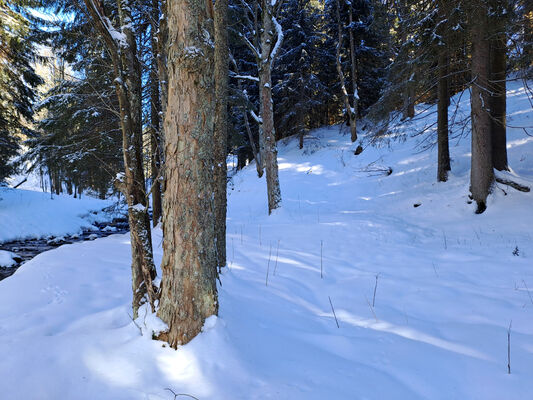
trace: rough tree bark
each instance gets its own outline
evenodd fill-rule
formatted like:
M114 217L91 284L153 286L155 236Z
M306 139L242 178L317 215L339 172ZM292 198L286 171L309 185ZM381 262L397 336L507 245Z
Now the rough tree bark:
M187 0L168 2L168 104L165 117L165 170L166 186L163 204L164 254L162 264L163 273L160 304L158 315L168 326L168 330L159 336L173 347L187 343L200 332L206 318L218 312L216 280L217 274L215 216L213 201L214 177L214 147L213 143L215 100L214 95L213 44L211 35L213 11L211 1L201 0Z
M123 176L118 177L116 183L127 199L131 242L132 262L133 318L137 317L139 308L147 298L153 312L158 294L153 282L156 274L153 258L150 224L147 208L147 202L142 154L142 138L141 73L131 15L131 5L128 0L117 0L121 30L117 31L111 24L110 20L106 15L101 0L84 0L87 9L94 24L101 36L112 59L115 76L115 86L119 102L125 172Z
M227 120L228 98L229 54L227 24L228 0L216 0L215 5L214 25L215 47L214 63L215 65L215 130L214 135L215 157L215 204L216 226L217 262L219 270L226 265L226 248L227 178L227 166L226 162L227 150L227 141L228 127Z
M341 51L343 39L342 21L340 15L340 4L339 0L336 0L336 13L338 28L338 37L336 49L336 63L337 71L341 85L341 89L343 96L345 111L349 119L351 138L352 142L355 142L357 139L356 120L356 116L355 109L351 106L350 101L350 97L347 91L345 81L345 77L342 69L341 56Z
M471 167L471 179L470 188L473 200L477 203L476 213L482 213L486 208L486 200L491 189L494 179L492 156L491 121L489 112L490 96L488 91L489 77L489 64L490 48L488 34L487 4L482 1L476 1L471 10L472 48L472 58L471 63L472 77L471 100L472 146Z

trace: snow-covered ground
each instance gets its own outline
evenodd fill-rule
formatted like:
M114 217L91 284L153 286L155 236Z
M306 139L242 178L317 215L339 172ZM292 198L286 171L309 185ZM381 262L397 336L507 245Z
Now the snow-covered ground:
M279 161L283 208L267 217L265 181L256 177L253 165L236 174L230 187L228 218L228 266L221 277L219 317L209 318L204 332L177 352L139 332L151 324L152 316L141 314L135 325L131 320L130 248L128 235L116 235L90 242L66 245L38 256L0 284L0 398L5 399L174 399L170 390L203 399L528 399L533 391L533 195L497 184L484 214L474 215L475 206L468 203L469 139L451 141L452 167L449 183L436 183L436 148L419 154L415 139L394 142L379 148L367 147L361 155L353 156L354 145L335 126L312 132L304 151L298 150L295 139L280 143ZM533 186L533 138L512 127L508 132L509 163L520 180ZM509 83L508 122L514 126L533 126L533 112L521 84ZM432 115L402 127L408 134L436 116ZM154 232L156 262L161 262L161 231ZM508 329L512 321L510 336L511 375L507 373ZM468 94L461 97L461 113L468 114Z
M114 203L109 200L100 200L86 196L81 199L75 199L71 196L65 195L56 196L31 189L15 189L0 187L0 242L19 239L36 238L51 236L60 236L79 233L84 229L94 228L93 222L108 220L112 216L98 212Z

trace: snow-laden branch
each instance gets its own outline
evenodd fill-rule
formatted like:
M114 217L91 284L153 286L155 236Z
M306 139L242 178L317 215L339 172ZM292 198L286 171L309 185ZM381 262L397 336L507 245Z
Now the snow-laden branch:
M263 122L261 117L256 114L253 110L250 110L250 113L253 118L258 124L262 124Z
M273 49L271 53L270 59L270 63L272 63L275 58L278 51L282 44L284 36L283 33L282 27L274 16L272 16L272 20L276 30L277 34L277 40Z
M232 78L239 79L251 80L254 81L259 82L259 78L254 76L246 75L231 75Z
M123 33L118 31L112 24L108 17L103 14L103 9L101 9L101 5L97 5L94 0L85 0L85 3L88 8L90 13L94 16L96 22L101 28L104 34L118 47L127 47L126 37Z

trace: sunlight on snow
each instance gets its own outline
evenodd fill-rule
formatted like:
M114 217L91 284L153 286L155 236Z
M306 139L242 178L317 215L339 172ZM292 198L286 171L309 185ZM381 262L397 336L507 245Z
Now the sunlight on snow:
M139 380L139 376L141 372L134 362L131 358L119 356L115 354L107 354L102 353L98 350L94 350L93 352L85 355L85 363L88 368L105 381L110 384L127 387L128 386L134 386Z
M507 142L507 148L510 149L514 147L520 146L528 143L529 142L533 141L533 137L526 137L528 138L519 139Z
M304 163L298 163L280 162L278 166L280 170L293 170L297 172L304 172L308 174L313 174L320 175L324 173L325 171L322 165L312 165L308 162Z
M339 310L336 313L340 321L359 327L372 329L378 331L389 333L408 339L425 343L448 351L483 360L490 360L490 358L484 354L465 346L447 341L410 328L397 326L387 322L361 318L353 315L345 310ZM323 313L323 316L331 316L331 313Z
M158 367L168 380L175 382L186 382L193 385L197 391L202 390L201 396L207 398L211 395L213 391L209 382L205 377L201 370L200 365L197 358L191 350L190 347L183 346L177 351L169 351L158 357L157 362Z

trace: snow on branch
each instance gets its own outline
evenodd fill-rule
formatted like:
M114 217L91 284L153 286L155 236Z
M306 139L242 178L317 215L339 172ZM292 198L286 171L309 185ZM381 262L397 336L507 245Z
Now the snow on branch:
M253 110L250 110L250 113L253 118L258 124L262 124L263 122L261 117L256 114Z
M277 34L277 40L271 54L270 59L271 64L281 46L284 37L282 27L274 16L272 16L272 20L276 30Z
M232 78L239 79L251 80L254 81L259 82L259 78L254 76L246 75L237 75L233 74L235 75L231 75Z

